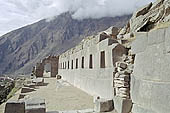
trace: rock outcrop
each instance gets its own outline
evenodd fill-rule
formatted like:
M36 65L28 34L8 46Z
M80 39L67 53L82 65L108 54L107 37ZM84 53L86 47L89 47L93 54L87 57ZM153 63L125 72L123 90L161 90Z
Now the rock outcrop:
M155 3L151 3L145 6L134 13L130 21L130 32L147 31L149 31L159 24L161 23L168 22L170 19L170 1L168 0L157 0Z
M170 1L168 0L157 0L156 2L152 3L152 2L149 4L141 8L135 12L132 16L132 17L127 25L123 27L119 33L118 37L119 39L124 38L121 36L128 33L139 32L147 32L153 29L158 27L161 23L162 24L166 23L170 21Z

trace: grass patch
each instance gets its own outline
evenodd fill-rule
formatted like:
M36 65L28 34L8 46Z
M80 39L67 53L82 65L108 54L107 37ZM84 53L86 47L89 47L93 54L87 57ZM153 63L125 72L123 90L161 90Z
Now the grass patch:
M14 87L8 95L6 99L7 100L14 96L15 94L20 88Z

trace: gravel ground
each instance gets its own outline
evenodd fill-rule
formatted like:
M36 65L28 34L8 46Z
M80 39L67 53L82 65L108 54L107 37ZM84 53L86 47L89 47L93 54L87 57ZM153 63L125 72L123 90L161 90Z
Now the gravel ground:
M36 91L35 91L28 93L26 98L38 98L45 99L46 103L46 111L48 112L59 111L63 111L80 110L93 109L93 97L89 95L88 94L64 81L60 80L61 81L57 81L56 78L44 78L45 84L44 86L40 86L36 87ZM18 91L15 96L14 96L8 101L13 100L17 100L21 91ZM5 103L0 106L0 113L4 113L5 105Z
M40 98L45 99L46 103L47 112L48 111L60 111L71 110L75 110L92 109L93 107L93 97L84 92L79 89L74 87L68 83L63 81L57 81L56 78L45 78L45 82L46 86L38 86L40 87L36 90L38 91L34 91L28 94L29 96L27 97Z

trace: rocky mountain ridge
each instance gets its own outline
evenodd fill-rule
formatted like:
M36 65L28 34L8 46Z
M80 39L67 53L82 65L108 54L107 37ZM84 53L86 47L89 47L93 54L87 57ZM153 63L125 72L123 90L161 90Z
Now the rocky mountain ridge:
M119 27L121 27L125 25L131 16L132 15L127 15L119 17L111 18L112 17L107 17L99 19L86 19L81 21L72 19L71 14L69 13L63 13L53 20L48 22L46 20L42 20L38 22L13 31L4 35L0 37L0 74L5 74L14 73L17 69L17 73L30 73L32 66L41 59L42 59L47 56L52 55L58 55L63 52L73 47L77 44L85 37L89 35L91 35L104 30L113 25Z

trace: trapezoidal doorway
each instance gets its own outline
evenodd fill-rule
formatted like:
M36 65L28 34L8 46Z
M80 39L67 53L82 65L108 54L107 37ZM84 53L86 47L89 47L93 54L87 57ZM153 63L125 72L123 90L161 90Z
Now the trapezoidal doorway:
M56 76L58 73L58 65L59 57L57 56L50 56L44 59L39 63L37 63L36 68L36 77L56 77Z

